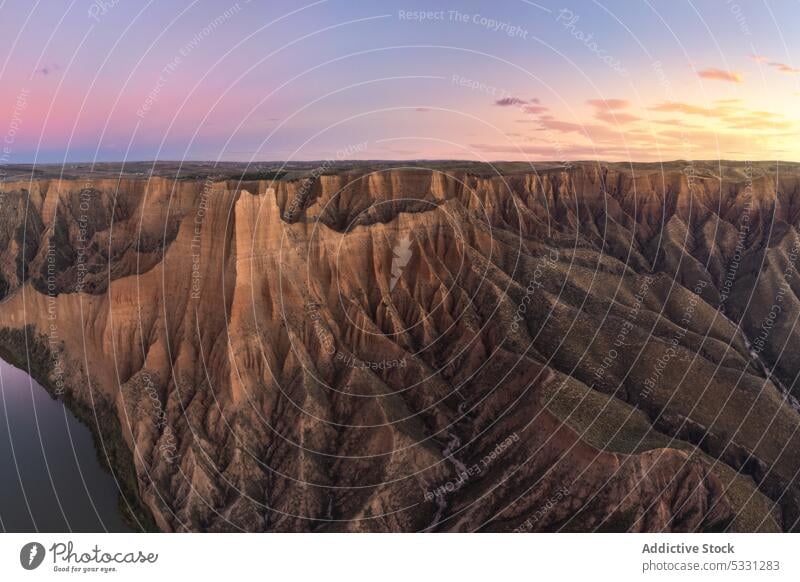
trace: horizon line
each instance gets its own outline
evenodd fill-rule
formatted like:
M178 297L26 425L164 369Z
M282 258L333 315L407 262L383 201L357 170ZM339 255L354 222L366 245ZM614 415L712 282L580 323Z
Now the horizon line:
M335 160L330 158L318 158L303 160L263 160L241 161L199 159L173 160L168 159L162 160L145 159L133 160L78 161L60 162L34 162L0 163L0 168L29 167L45 166L58 167L88 165L96 166L114 164L195 164L199 163L216 165L231 164L243 165L270 164L300 164L323 163L334 165L353 163L392 163L399 164L408 163L437 162L462 163L492 165L497 164L548 164L564 166L570 164L643 164L696 163L773 163L800 164L800 160L772 159L762 159L700 158L696 159L678 158L656 161L575 159L559 160L489 160L485 161L455 158L378 159L364 158Z

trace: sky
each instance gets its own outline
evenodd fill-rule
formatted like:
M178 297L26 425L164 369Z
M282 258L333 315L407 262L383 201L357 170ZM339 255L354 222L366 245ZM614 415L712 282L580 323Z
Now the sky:
M615 1L567 0L424 1L278 0L180 0L0 0L0 164L148 160L274 161L279 160L408 159L665 161L679 159L800 160L800 107L800 1L667 0Z

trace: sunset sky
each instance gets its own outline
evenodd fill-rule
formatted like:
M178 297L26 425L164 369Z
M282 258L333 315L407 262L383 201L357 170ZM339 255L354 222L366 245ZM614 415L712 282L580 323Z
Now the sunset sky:
M498 0L493 2L390 1L241 1L10 0L0 3L0 134L4 135L0 163L138 160L241 160L399 159L554 160L590 159L648 161L684 159L800 160L800 33L800 2L672 1L615 2Z

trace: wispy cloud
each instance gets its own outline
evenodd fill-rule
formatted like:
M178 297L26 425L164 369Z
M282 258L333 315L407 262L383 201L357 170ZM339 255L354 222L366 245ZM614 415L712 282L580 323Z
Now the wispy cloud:
M619 99L591 99L586 102L591 106L600 109L616 110L625 109L631 106L629 100Z
M52 73L56 72L60 69L59 65L54 63L54 64L45 65L35 71L35 75L47 76Z
M719 110L693 105L682 102L668 101L649 108L653 111L676 113L680 113L692 115L696 115L708 117L715 117L719 116Z
M796 74L800 73L800 69L792 67L789 65L782 63L773 61L768 63L770 67L776 68L779 72L787 74Z
M672 117L673 118L659 119L655 119L649 120L653 123L664 125L671 127L680 127L688 129L698 129L702 127L699 125L688 123L684 120Z
M503 107L507 107L526 104L528 101L515 97L506 97L495 101L495 105Z
M611 124L622 124L635 122L640 120L640 117L629 113L617 111L597 110L594 115L595 118Z
M771 60L767 57L759 55L750 55L750 59L760 64L766 64L784 74L800 74L800 69L781 62Z
M595 157L599 153L597 148L590 145L571 145L556 150L553 145L528 145L518 144L508 145L477 143L472 143L469 148L487 153L516 154L520 153L528 155L540 156L544 159L551 160L559 154L579 157L582 156L588 156Z
M526 105L522 108L524 112L535 115L544 113L544 112L548 111L548 107L540 105Z
M743 82L743 78L741 74L737 72L724 70L715 68L707 68L698 72L698 76L705 79L739 83Z
M630 102L623 99L591 99L586 102L595 109L594 116L595 118L610 124L624 124L639 121L641 117L622 111L630 107Z
M770 111L754 110L743 106L741 101L737 99L716 100L713 107L704 107L681 102L664 102L649 109L657 112L680 113L685 115L698 116L714 120L720 124L719 128L755 130L759 131L785 129L793 124L781 115Z

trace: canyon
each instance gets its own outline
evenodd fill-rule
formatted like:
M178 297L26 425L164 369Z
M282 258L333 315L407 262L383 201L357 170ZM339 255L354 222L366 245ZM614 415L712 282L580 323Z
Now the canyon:
M136 530L333 532L492 531L797 531L800 518L799 352L800 164L765 162L506 164L336 164L317 174L302 166L256 175L244 168L193 167L188 173L156 165L145 176L128 168L80 168L30 174L23 167L0 185L0 357L30 374L92 429L99 454L120 485L126 521Z

